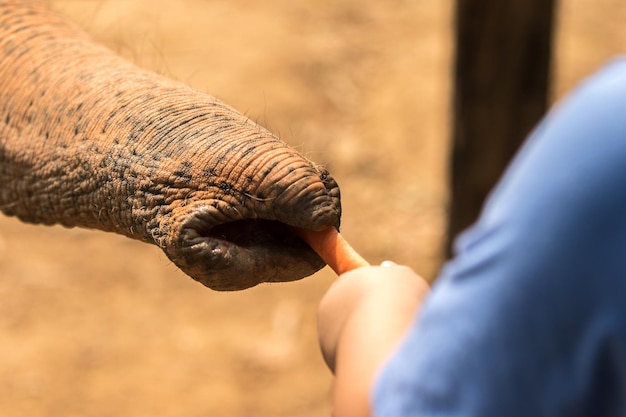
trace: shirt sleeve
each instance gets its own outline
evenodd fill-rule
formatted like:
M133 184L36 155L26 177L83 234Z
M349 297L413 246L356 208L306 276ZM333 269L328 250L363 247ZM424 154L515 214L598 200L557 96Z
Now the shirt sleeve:
M446 265L402 345L384 367L376 381L372 395L374 416L500 417L609 416L626 414L626 209L626 60L616 60L581 86L542 122L517 156L490 197L478 222L457 240L454 259Z

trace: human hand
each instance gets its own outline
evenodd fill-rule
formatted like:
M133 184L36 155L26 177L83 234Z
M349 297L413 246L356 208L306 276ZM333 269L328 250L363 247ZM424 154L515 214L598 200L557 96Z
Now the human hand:
M333 405L335 417L362 417L370 415L369 394L376 372L399 343L410 324L421 301L428 291L428 283L407 267L399 266L391 262L385 262L378 267L371 267L343 238L335 228L313 231L294 228L294 232L312 247L340 277L331 287L321 301L318 314L318 335L322 353L327 364L336 377Z
M318 336L323 356L327 364L336 377L334 392L334 416L369 416L369 395L376 373L400 343L414 318L421 301L428 292L428 283L409 268L386 262L380 266L358 268L344 274L332 285L320 303L318 315Z

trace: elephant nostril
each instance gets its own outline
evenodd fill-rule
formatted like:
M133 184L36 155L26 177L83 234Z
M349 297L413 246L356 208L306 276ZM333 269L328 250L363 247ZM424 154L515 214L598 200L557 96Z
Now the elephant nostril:
M216 239L226 241L241 247L249 247L257 245L269 245L274 243L289 244L297 244L300 240L294 234L288 226L282 223L275 221L260 219L247 219L245 220L239 220L218 225L204 232L199 233L201 237Z
M262 282L276 282L296 280L312 274L324 266L323 260L300 238L285 224L277 221L260 219L244 219L229 221L212 226L203 219L195 219L187 223L187 228L182 232L177 240L177 245L165 249L166 254L176 265L193 278L205 285L216 290L237 290L251 287Z

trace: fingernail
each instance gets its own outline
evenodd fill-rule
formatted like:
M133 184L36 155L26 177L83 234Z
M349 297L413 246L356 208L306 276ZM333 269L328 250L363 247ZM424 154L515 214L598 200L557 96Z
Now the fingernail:
M386 260L387 261L383 261L380 265L382 267L394 267L399 266L396 263L392 261Z

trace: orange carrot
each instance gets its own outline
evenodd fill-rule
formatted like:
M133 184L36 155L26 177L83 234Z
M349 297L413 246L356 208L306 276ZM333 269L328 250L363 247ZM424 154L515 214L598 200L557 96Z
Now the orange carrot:
M369 263L364 259L352 248L335 228L330 228L322 231L313 231L298 229L295 231L338 275L360 267L369 266Z

